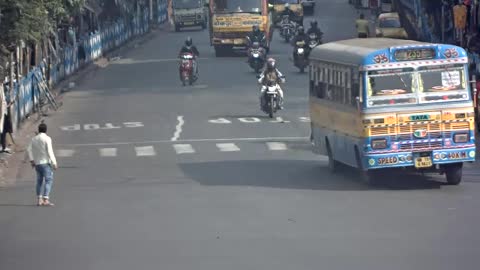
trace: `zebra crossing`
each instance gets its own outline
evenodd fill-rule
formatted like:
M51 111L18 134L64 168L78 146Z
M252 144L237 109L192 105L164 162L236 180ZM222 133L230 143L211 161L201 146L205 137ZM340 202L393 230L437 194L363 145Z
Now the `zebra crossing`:
M295 150L290 147L292 143L281 142L275 142L265 142L255 143L251 142L237 143L230 142L214 143L208 143L195 146L189 143L176 143L168 144L167 151L177 155L188 155L201 154L203 151L223 153L231 153L252 150L256 149L261 151L284 152L291 150ZM159 144L155 145L145 145L139 146L131 145L115 147L99 147L95 149L95 154L100 157L107 158L112 158L120 156L124 153L129 154L133 153L136 157L153 157L158 155L159 153L166 154L165 148L166 144ZM56 156L62 158L74 157L83 151L87 151L82 148L77 148L62 148L55 151ZM94 151L88 150L90 156ZM263 148L258 148L260 144ZM304 143L299 143L303 145Z

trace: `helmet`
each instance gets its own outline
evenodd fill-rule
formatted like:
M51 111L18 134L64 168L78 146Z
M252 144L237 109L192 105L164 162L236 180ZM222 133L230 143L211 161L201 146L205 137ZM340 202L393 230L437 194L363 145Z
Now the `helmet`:
M185 44L186 46L190 46L194 43L193 42L191 37L187 37L187 39L185 40Z
M258 33L260 30L258 25L255 25L252 27L253 33Z
M299 26L298 29L298 34L304 34L304 30L303 26Z
M285 9L289 9L290 8L290 4L289 3L285 3Z
M271 58L270 57L267 61L267 69L271 70L275 69L276 65L276 63L275 59Z
M315 20L312 20L310 23L311 27L313 28L317 28L318 24L319 23Z

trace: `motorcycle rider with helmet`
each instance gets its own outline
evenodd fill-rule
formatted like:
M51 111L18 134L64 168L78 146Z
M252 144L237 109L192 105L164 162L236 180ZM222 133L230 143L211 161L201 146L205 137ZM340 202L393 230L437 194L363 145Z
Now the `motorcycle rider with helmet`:
M250 46L254 43L257 42L259 43L261 47L265 48L266 46L265 42L266 40L265 35L260 29L258 25L254 25L253 27L252 25L252 31L248 36L249 42L250 42L249 46Z
M267 91L269 83L272 84L276 84L285 83L285 79L283 75L276 67L276 61L272 58L268 58L266 67L264 70L259 76L258 83L262 85L260 93L260 104L262 111L266 103L265 96L265 92ZM283 91L279 85L277 90L280 98L278 106L279 106L279 109L283 109L283 104L284 96Z
M285 6L284 10L280 13L280 17L287 16L288 16L289 20L289 21L294 22L295 20L296 15L290 8L290 7L289 3L286 3ZM303 25L303 21L299 23L301 24L299 25Z
M306 53L306 57L308 57L309 50L308 49L307 45L309 41L309 36L306 34L305 33L303 26L299 26L298 29L297 34L292 41L292 43L294 47L293 56L294 60L296 60L297 54L297 42L299 42L303 41L305 45L304 50L305 48Z
M195 76L198 77L198 68L197 59L199 56L199 52L195 45L193 45L193 41L191 37L187 37L186 41L185 39L185 43L182 47L179 53L179 57L181 57L181 55L185 53L189 53L193 54L194 57L193 62L193 67Z
M315 34L317 37L318 44L321 44L322 36L323 38L323 33L319 27L318 28L318 23L316 20L312 20L310 23L310 27L307 31L307 35L310 36L310 34Z

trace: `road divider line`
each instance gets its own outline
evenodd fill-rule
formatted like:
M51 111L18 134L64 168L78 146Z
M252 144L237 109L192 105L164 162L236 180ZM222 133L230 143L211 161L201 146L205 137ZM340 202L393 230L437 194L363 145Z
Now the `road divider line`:
M171 140L172 141L177 141L179 138L181 134L182 130L182 128L185 122L184 121L183 116L178 116L177 119L178 123L176 127L176 129L174 135Z
M233 152L240 151L240 148L233 143L220 143L216 144L217 148L222 152Z
M70 157L74 155L75 151L76 150L70 149L60 149L56 151L56 156L61 157Z
M100 156L105 157L113 157L117 156L117 148L102 148L98 150L100 151L99 152Z
M175 142L187 143L200 142L209 142L232 141L292 141L300 141L309 142L310 137L256 137L258 138L252 137L247 137L243 138L230 138L196 139L180 139ZM142 141L120 142L108 142L90 143L68 144L59 144L57 145L65 147L72 146L86 146L84 147L93 146L112 146L121 145L144 144L154 144L171 143L171 140L151 140L149 141Z
M139 156L155 156L156 154L155 150L154 150L153 146L143 146L141 147L135 147L136 155Z
M179 154L195 153L195 151L192 146L191 144L174 144L173 146L175 150L176 153Z
M269 150L274 151L282 151L287 150L287 145L285 143L277 142L268 142L266 143Z

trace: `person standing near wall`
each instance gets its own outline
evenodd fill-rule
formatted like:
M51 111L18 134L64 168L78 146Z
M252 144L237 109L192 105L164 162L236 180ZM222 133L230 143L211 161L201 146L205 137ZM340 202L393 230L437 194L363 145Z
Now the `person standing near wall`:
M370 36L369 25L369 21L365 19L365 18L364 14L360 14L359 20L358 18L356 21L356 27L358 35L358 38L367 38Z
M13 152L8 146L7 139L7 135L10 135L11 140L13 143L13 128L11 116L11 106L13 105L13 101L8 97L9 93L8 83L5 83L2 88L0 92L1 98L0 96L1 102L1 116L0 123L1 131L0 140L2 148L1 151L3 153L7 153L12 154Z
M462 0L460 0L457 5L456 4L453 8L454 17L455 31L455 36L460 45L463 46L463 42L466 25L467 17L467 9Z

